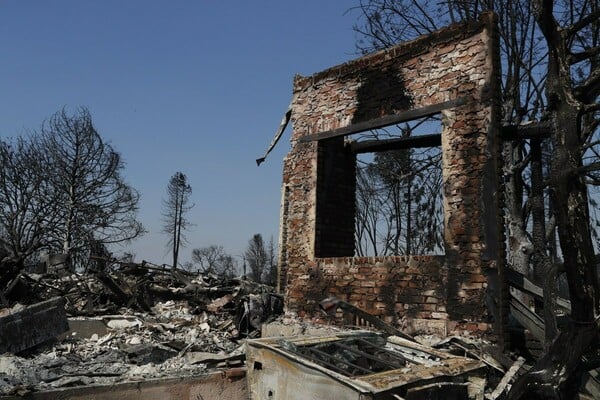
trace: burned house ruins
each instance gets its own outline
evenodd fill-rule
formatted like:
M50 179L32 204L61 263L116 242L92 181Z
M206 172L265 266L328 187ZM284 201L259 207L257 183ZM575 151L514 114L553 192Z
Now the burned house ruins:
M279 248L277 291L242 277L228 279L146 263L137 264L96 257L97 266L82 274L56 267L41 275L22 271L3 294L18 294L40 303L17 306L0 312L4 355L0 359L0 399L98 398L195 399L199 398L250 399L358 398L381 399L499 399L508 391L526 363L528 355L505 352L508 311L535 339L544 340L543 325L525 304L518 310L509 299L508 285L543 299L543 290L514 271L505 270L505 241L502 216L502 190L499 41L495 15L487 12L479 20L458 24L309 76L295 76L292 102L265 157L276 143L289 120L293 121L292 146L284 161ZM441 148L444 227L443 249L440 254L355 257L355 232L357 153L432 146ZM435 115L440 117L442 133L385 140L350 140L350 135ZM373 330L323 325L323 318L333 318L349 326L353 317L368 322ZM584 386L588 393L599 393L599 372L591 371ZM559 297L557 303L566 311L571 305ZM15 327L28 328L30 335L20 334Z
M491 332L496 326L498 334L502 331L504 310L502 276L504 244L500 211L500 184L499 43L493 14L486 14L477 22L452 26L424 37L331 68L308 77L295 76L292 103L292 147L284 162L279 265L279 288L285 294L286 308L303 316L315 316L320 300L328 296L335 296L387 321L401 325L408 330ZM442 126L441 143L443 177L444 221L444 255L354 257L354 226L356 174L356 144L348 143L347 135L441 113ZM403 145L411 145L409 137Z

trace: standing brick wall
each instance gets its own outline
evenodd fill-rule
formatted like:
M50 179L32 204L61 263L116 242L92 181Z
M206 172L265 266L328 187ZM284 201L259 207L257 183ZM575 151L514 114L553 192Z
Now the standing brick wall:
M306 77L295 76L292 106L292 149L285 159L283 177L284 191L280 251L280 286L285 289L287 309L308 316L315 315L317 301L330 295L336 295L398 324L406 323L407 319L430 321L430 327L487 329L493 313L497 323L502 318L497 312L501 298L491 287L502 264L502 236L499 230L498 183L499 160L497 95L499 91L498 47L494 16L486 13L478 22L451 26L432 34ZM442 112L442 153L445 241L445 256L375 259L353 258L354 248L355 156L347 151L342 137L308 142L298 141L304 136L349 126L374 119L457 99L464 101ZM496 304L490 310L485 304Z

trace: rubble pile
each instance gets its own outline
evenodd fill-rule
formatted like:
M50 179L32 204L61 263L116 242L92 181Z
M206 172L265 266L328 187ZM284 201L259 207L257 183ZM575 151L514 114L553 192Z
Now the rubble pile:
M112 268L82 273L44 274L22 272L3 288L3 300L11 306L0 310L0 318L16 314L45 300L58 297L62 299L70 327L69 331L55 339L14 354L7 352L0 356L0 395L21 395L27 392L82 385L105 384L168 377L196 376L210 370L240 366L244 363L244 351L241 338L258 336L261 324L282 312L282 300L271 287L240 278L220 279L216 276L162 268L143 264L116 264Z
M36 348L18 356L7 354L0 356L0 394L20 394L29 390L42 390L75 385L102 384L175 376L197 375L211 368L238 366L243 360L243 347L235 341L236 329L231 317L203 312L194 314L186 301L156 303L150 314L122 310L124 314L103 316L98 319L106 325L107 333L101 336L95 333L88 338L78 337L77 332L73 332L61 341Z
M66 313L71 316L82 315L94 315L115 312L120 308L124 307L140 311L149 311L154 304L160 301L177 300L187 300L191 306L204 307L216 299L228 295L233 299L244 295L269 293L273 291L271 287L240 278L225 279L213 274L201 274L168 267L162 267L145 262L139 263L124 263L114 262L109 265L103 264L101 268L92 268L82 273L71 273L67 269L55 270L51 273L39 273L22 271L0 288L4 303L33 304L56 296L64 297Z
M287 376L288 367L294 363L324 376L335 376L326 387L334 387L344 380L367 391L384 383L392 390L405 396L438 394L455 399L499 399L504 397L517 377L525 373L529 367L524 358L505 354L482 338L422 336L409 336L357 307L335 298L326 298L319 305L324 313L323 320L303 320L293 313L277 318L283 311L283 300L271 287L240 278L222 278L210 274L189 272L148 264L115 263L80 273L58 270L49 272L21 271L9 279L0 279L0 390L0 396L25 396L29 393L84 386L112 388L115 384L169 378L197 377L214 371L225 370L224 374L248 372L250 398L266 398L272 390L263 374L265 370L278 372L277 379L297 381L305 385L305 376ZM327 324L327 319L335 320L341 311L367 324L349 329ZM597 393L595 381L587 379L586 392ZM280 353L286 356L269 368L262 367L277 358ZM257 339L262 331L269 338Z

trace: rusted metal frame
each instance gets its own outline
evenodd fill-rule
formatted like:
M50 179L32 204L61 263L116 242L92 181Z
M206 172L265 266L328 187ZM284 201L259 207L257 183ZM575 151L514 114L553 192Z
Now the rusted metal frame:
M437 133L438 134L430 134L411 137L406 137L383 140L372 140L353 142L348 144L348 145L353 153L357 154L395 150L435 147L441 145L441 134Z
M253 339L248 341L248 348L262 351L271 352L290 361L299 363L305 367L315 370L323 374L348 387L361 393L367 393L367 390L373 390L370 388L366 389L363 383L364 376L359 379L350 379L346 372L342 373L326 368L319 360L310 360L297 350L301 346L312 345L316 344L313 337L304 339L287 341L279 338L273 338ZM329 343L347 335L342 334L330 337L320 338L319 343L324 339ZM290 344L293 346L281 347L282 344ZM247 355L253 353L250 349Z
M341 368L336 365L315 356L310 353L313 352L321 354L325 356L329 359L333 358L337 361L341 362L345 364L350 364L345 360L339 359L328 354L324 352L320 352L314 351L316 349L310 349L310 351L302 351L298 350L294 351L290 349L285 350L297 356L303 357L310 361L322 366L325 366L345 376L354 376L347 371ZM372 371L366 370L370 373ZM303 350L308 350L307 348Z
M355 376L348 371L342 369L335 365L313 355L316 354L327 359L358 369L368 374L374 371L360 366L329 353L320 349L316 346L300 346L294 347L290 346L287 350L292 352L297 355L305 357L313 362L320 363L336 370L336 371L346 375ZM406 362L410 362L399 355L377 345L362 338L349 338L348 340L342 341L334 341L323 344L336 346L352 353L374 361L391 369L403 368L406 364L400 364L385 360L371 354L358 350L345 344L349 342L358 342L382 352L392 357Z
M368 368L362 367L359 365L339 357L334 356L334 355L314 347L310 348L310 352L318 354L323 357L327 357L329 360L334 361L341 364L345 364L353 368L355 368L365 373L365 374L369 374L373 372ZM346 374L350 374L355 377L357 374L346 371Z
M459 339L460 338L453 337L448 342L442 341L435 346L439 346L443 343L448 343L464 351L466 355L470 356L471 358L475 358L483 362L489 366L499 371L504 374L505 370L502 364L490 355L484 352L483 350L469 347L469 344Z
M417 358L422 358L423 360L427 360L431 362L438 363L448 358L448 354L440 351L432 347L427 347L422 345L415 341L409 341L403 338L395 336L392 336L387 338L388 343L396 347L400 347L401 351ZM420 363L414 359L410 359L411 362Z
M356 123L348 126L304 136L299 139L299 142L307 142L345 136L352 134L380 128L412 120L437 114L444 110L461 106L467 103L468 97L459 97L451 100L410 110L400 112L395 114Z

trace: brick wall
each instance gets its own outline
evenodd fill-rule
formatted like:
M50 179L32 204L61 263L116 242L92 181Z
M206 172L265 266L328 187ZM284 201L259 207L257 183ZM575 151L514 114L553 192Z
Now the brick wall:
M317 301L329 295L336 295L396 323L406 323L409 319L429 321L431 327L487 329L492 314L485 304L499 304L501 296L491 290L502 261L503 240L499 228L498 172L499 168L497 95L499 91L498 48L494 17L488 13L478 22L452 26L429 35L306 77L296 76L294 80L292 149L284 161L284 196L281 223L280 264L281 287L286 290L287 309L309 316L315 314ZM304 136L348 126L404 111L463 98L462 104L442 111L442 155L445 233L445 256L376 259L352 258L354 246L355 158L345 147L342 138L308 142L298 142Z

